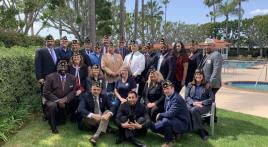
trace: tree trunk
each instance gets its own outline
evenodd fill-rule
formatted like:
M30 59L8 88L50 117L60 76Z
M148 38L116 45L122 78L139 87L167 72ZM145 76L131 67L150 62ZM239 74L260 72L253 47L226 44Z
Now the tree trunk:
M154 40L154 24L153 11L153 0L151 0L150 16L150 20L151 18L150 23L150 30L151 36L150 40L153 44Z
M59 27L59 35L61 39L62 37L62 20L60 18Z
M134 40L138 39L137 38L137 36L138 30L137 32L138 18L138 0L135 0L135 8L134 12L135 10L134 15Z
M216 21L216 5L215 0L213 0L213 21L214 25Z
M120 13L119 18L120 16L119 32L120 36L125 36L124 26L125 18L125 0L120 0Z
M228 29L228 27L229 15L226 15L226 21L225 19L226 23L225 21L226 25L225 23L226 27L225 29L226 33L226 40L229 34Z
M239 0L239 5L238 10L239 8L239 14L238 27L238 35L237 48L237 55L239 55L240 44L239 40L240 42L240 38L241 24L242 15L241 12L242 14L241 9L241 0Z
M142 23L142 28L141 32L142 44L145 44L145 37L144 32L145 28L144 23L144 0L142 0L142 6L141 15L142 21L141 19Z
M95 6L95 0L90 0L90 39L93 45L95 45L96 39L96 17L95 13L96 15Z

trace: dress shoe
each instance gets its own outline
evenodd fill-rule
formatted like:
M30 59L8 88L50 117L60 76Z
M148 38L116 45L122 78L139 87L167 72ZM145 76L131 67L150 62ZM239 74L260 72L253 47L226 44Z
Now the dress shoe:
M57 128L53 129L52 130L53 135L54 134L58 134L59 132Z
M174 143L172 142L167 142L163 144L162 143L161 147L173 147Z
M179 133L175 135L176 142L177 141L179 141L181 139L182 135L183 134L179 134Z
M90 143L94 146L96 146L97 142L97 139L99 138L92 136L94 137L89 138Z
M131 137L130 140L130 142L136 146L137 147L145 147L147 146L143 144L135 138L133 137Z
M199 131L198 129L199 136L200 136L203 141L204 139L204 141L208 139L208 132L206 130L202 129L200 129Z

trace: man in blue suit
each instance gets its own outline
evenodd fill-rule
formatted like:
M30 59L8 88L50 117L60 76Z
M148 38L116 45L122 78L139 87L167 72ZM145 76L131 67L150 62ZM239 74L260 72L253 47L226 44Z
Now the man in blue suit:
M49 35L47 35L45 41L46 39L46 47L42 48L36 50L35 57L35 68L36 78L41 88L41 92L42 94L43 88L43 84L44 86L46 76L49 75L49 74L57 71L57 63L59 60L57 56L55 49L54 51L54 46L55 42L53 36ZM44 97L43 97L41 93L42 100L42 107L44 115L43 118L44 120L48 120L47 119L45 111L45 100Z
M173 83L167 80L163 82L163 90L166 97L165 100L165 104L164 106L165 110L163 113L159 113L156 118L156 123L152 124L151 128L153 132L164 134L165 142L166 143L161 146L164 147L171 147L173 144L175 135L178 140L183 132L184 133L190 130L191 123L190 120L190 114L187 108L186 104L184 100L179 94L175 92Z
M72 55L72 52L70 48L68 48L68 42L69 44L67 37L65 36L63 36L60 41L60 47L56 48L55 50L59 57L59 60L66 60L68 63Z

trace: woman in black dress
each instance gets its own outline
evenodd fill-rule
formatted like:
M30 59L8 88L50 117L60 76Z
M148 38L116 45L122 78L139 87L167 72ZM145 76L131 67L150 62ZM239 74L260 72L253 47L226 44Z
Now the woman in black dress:
M164 100L165 96L163 95L162 86L163 77L160 72L156 71L154 68L149 70L149 76L144 88L142 96L144 100L144 102L148 110L151 120L155 122L156 120L156 115L164 110Z

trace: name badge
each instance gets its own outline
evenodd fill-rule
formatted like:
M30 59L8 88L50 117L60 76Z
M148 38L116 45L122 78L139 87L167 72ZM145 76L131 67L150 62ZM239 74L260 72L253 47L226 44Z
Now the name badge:
M211 60L207 60L207 63L210 64L211 64Z

